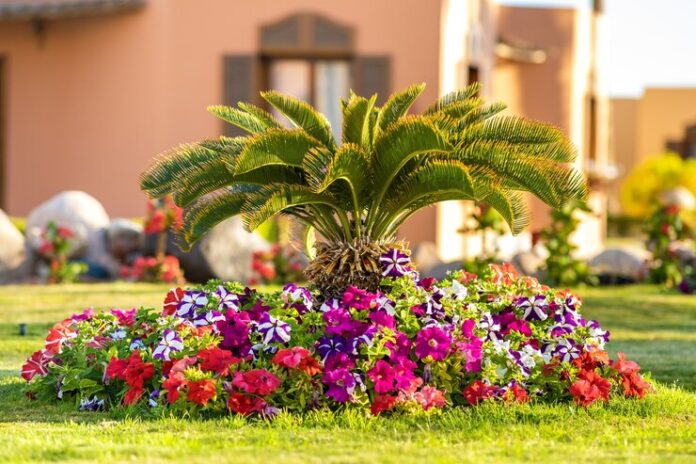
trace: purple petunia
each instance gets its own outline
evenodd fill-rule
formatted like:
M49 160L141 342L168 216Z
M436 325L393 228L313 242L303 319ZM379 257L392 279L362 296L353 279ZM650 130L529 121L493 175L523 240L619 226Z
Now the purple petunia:
M290 335L291 329L290 325L266 313L259 322L257 329L263 338L263 343L267 345L273 342L282 343L286 343L290 341Z
M238 295L230 291L222 285L217 288L215 293L219 300L218 311L222 312L226 312L228 310L238 311L240 303Z
M360 310L366 310L376 306L377 295L374 294L365 290L360 289L354 286L349 286L343 294L342 303L345 307Z
M415 354L421 359L429 358L435 361L441 361L448 355L452 341L452 336L437 326L431 326L419 331L416 337L415 344Z
M548 303L545 295L537 295L531 298L526 297L518 298L515 303L516 307L523 310L523 319L528 321L537 320L544 321L548 316L547 311Z
M397 249L390 249L388 252L380 256L380 261L382 268L382 275L390 277L400 277L406 275L409 271L410 259L408 255L402 251Z
M225 321L225 316L221 313L215 310L211 310L206 312L201 313L197 316L195 318L193 322L195 327L200 327L205 326L214 325L218 322Z
M558 344L552 353L556 356L563 362L569 362L577 358L582 354L582 350L574 340L570 339L562 339Z
M326 396L331 398L340 403L348 401L352 399L354 390L356 385L356 379L347 368L339 368L325 372L322 380L324 384L328 386Z
M325 313L331 310L333 310L341 308L341 301L336 298L332 298L327 300L321 305L321 306L319 310L320 312Z
M176 311L176 315L183 318L194 318L196 310L197 310L206 306L208 302L207 296L204 291L185 291L184 295L179 303Z
M308 289L303 287L300 287L293 283L289 283L284 286L281 294L282 298L285 303L285 308L289 308L291 307L297 310L299 314L303 314L311 310L313 305L312 296Z
M339 336L327 337L329 336L322 336L316 343L316 350L324 363L330 356L344 353L347 349L347 343L345 339Z
M153 358L165 360L169 360L171 352L177 352L183 350L184 346L182 340L174 330L166 329L163 334L162 338L157 346L153 351Z

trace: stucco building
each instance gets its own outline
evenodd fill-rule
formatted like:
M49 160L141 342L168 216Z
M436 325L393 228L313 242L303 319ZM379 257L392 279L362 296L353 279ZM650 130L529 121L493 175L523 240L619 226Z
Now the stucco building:
M585 168L604 163L608 156L603 129L604 101L598 89L593 47L598 15L591 10L499 7L489 0L362 0L340 1L293 0L0 0L0 184L0 206L11 214L21 215L60 190L83 189L101 201L112 216L139 216L144 210L144 197L138 188L138 175L153 156L177 144L220 134L226 128L204 110L206 105L258 99L258 91L273 87L315 103L333 122L340 118L337 99L352 88L361 93L377 92L383 97L416 81L429 84L415 110L440 95L474 81L481 81L485 97L507 101L512 112L547 121L564 129L580 149L579 165ZM476 253L476 238L456 234L467 214L467 204L455 203L425 210L404 227L401 234L414 244L425 240L436 241L445 259ZM546 209L533 202L534 227L545 224ZM596 190L592 200L602 205L601 191ZM601 227L591 226L601 240Z

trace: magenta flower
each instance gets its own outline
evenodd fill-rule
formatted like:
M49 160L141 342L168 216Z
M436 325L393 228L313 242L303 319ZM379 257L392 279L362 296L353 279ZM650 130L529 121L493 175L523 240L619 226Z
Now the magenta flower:
M332 398L337 402L342 403L351 400L356 384L355 378L347 368L339 368L331 371L326 371L322 380L324 384L329 386L325 396Z
M450 334L435 326L431 326L419 331L416 337L415 344L415 354L421 359L431 358L434 361L441 361L448 355L452 341Z
M409 271L410 257L402 251L395 249L391 249L386 253L380 256L380 261L382 268L382 275L390 277L400 277L406 275Z
M410 389L416 379L416 377L414 370L417 366L417 364L409 359L401 358L394 367L395 379L395 388L398 390Z
M218 322L217 327L223 339L220 343L220 348L226 349L232 351L234 355L246 356L249 352L251 348L248 337L250 331L249 327L251 320L248 313L243 311L238 313L232 311L228 311L225 321Z
M386 393L390 392L394 389L394 385L396 373L394 368L390 364L383 360L379 360L372 369L368 372L368 376L374 381L374 390L378 393Z
M377 310L379 311L374 311L370 313L369 318L375 325L389 328L394 330L395 326L395 320L393 316L388 314L386 310Z
M401 332L397 332L396 337L394 342L388 341L385 345L390 351L390 359L396 363L400 363L404 361L409 359L412 347L412 343L407 335Z
M377 295L350 285L350 287L343 293L342 304L347 307L359 310L366 310L376 305L376 301Z
M118 320L119 324L125 326L131 326L135 321L135 317L137 310L134 308L129 310L115 309L110 310L111 314L115 316Z
M483 357L483 343L479 338L473 337L469 341L458 343L457 348L465 359L466 363L465 368L467 372L479 372L481 369L481 364Z

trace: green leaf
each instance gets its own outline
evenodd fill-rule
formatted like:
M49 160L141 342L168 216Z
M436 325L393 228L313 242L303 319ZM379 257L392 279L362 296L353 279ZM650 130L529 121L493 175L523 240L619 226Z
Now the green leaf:
M284 115L296 126L304 130L314 138L324 144L327 148L334 149L336 146L336 142L333 136L331 127L326 117L317 111L309 104L296 98L278 93L274 91L261 92L261 97Z
M320 146L319 142L300 129L289 130L285 129L273 129L251 138L239 156L234 169L235 175L239 175L246 172L266 166L273 165L301 167L305 156L310 149Z
M343 120L342 135L344 143L352 143L364 147L368 149L371 143L370 116L376 100L376 95L373 95L369 100L365 98L352 95L343 113Z
M194 243L218 224L224 220L241 213L243 206L251 194L259 191L262 187L256 186L234 186L236 187L221 190L200 199L191 206L185 209L184 216L184 225L179 235L180 246L185 250L189 250Z
M274 126L268 124L268 121L260 118L255 115L239 109L221 105L214 105L207 108L208 112L228 123L238 127L252 134L257 134L263 132Z
M429 114L436 113L451 105L476 97L480 89L480 84L475 82L463 89L457 90L449 93L437 100L435 104L431 105L425 112L424 114Z
M389 126L400 118L406 115L412 105L425 88L425 83L413 85L402 91L391 95L381 109L377 121L377 126L381 132L386 130Z

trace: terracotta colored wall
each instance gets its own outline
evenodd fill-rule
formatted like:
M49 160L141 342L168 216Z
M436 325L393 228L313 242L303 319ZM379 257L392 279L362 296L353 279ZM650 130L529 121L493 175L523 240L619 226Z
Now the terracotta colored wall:
M392 55L392 85L396 89L424 80L429 86L419 105L437 98L440 0L353 0L349 1L289 0L150 0L145 10L116 16L49 21L42 46L28 23L0 23L0 55L7 57L7 164L6 207L10 214L21 215L60 190L82 189L98 198L112 216L134 216L144 213L144 197L139 191L137 177L154 155L177 144L219 134L220 123L205 112L205 106L222 101L222 54L256 52L259 26L298 12L314 12L356 28L356 53ZM434 209L404 229L404 234L414 243L434 236Z
M539 47L547 51L547 61L541 64L513 62L501 59L497 61L494 73L493 88L494 99L506 102L511 113L547 122L558 127L570 136L571 132L571 124L574 45L575 11L571 9L549 8L523 8L499 7L498 27L499 35L506 40L518 44ZM537 229L549 223L548 207L535 198L529 198L532 215L532 229Z
M621 184L636 163L637 143L637 130L639 103L639 99L611 99L611 119L612 145L616 166L618 170L618 176L609 184L609 212L619 212L621 208L620 203L620 190Z

